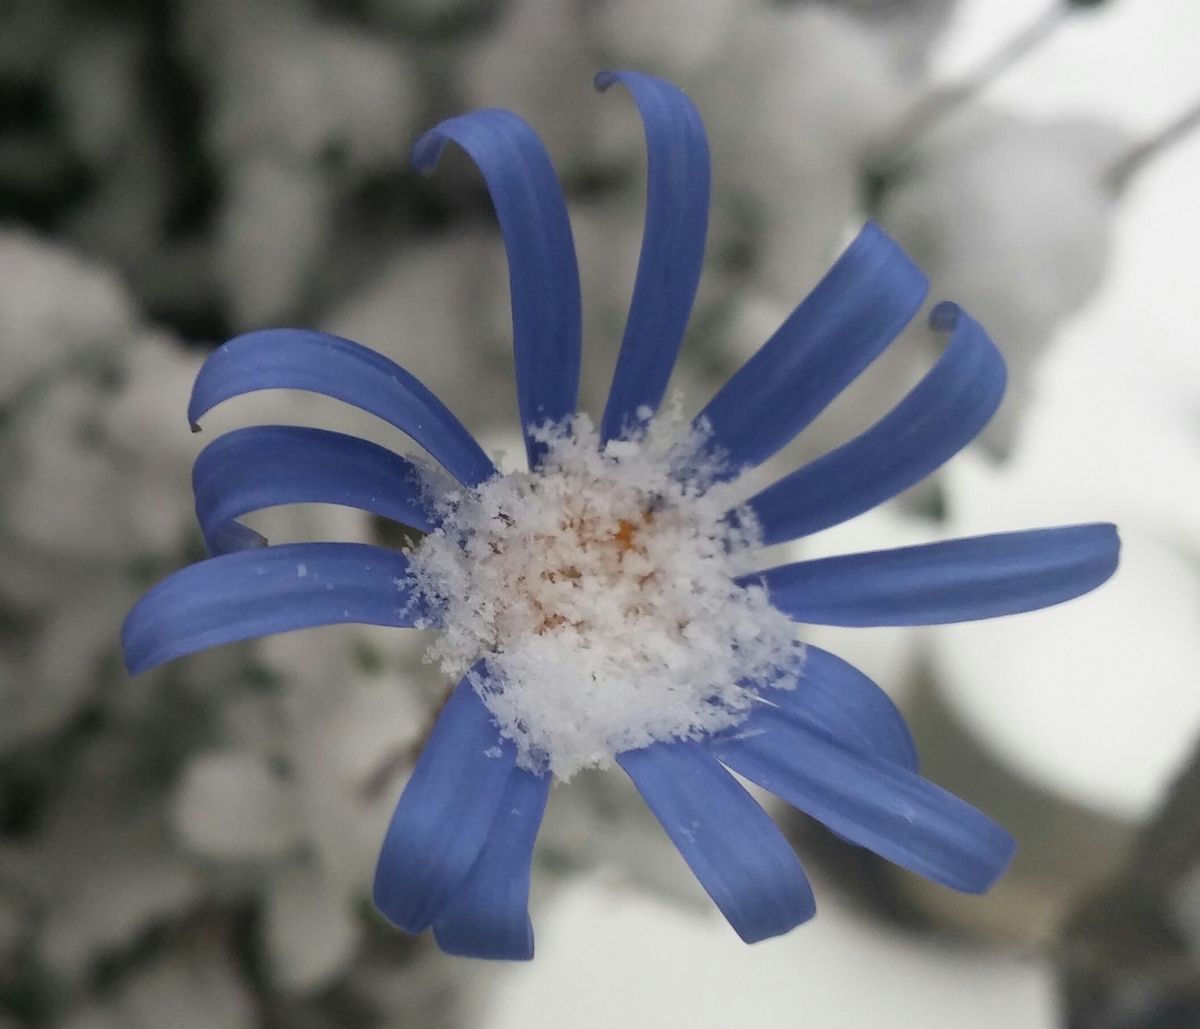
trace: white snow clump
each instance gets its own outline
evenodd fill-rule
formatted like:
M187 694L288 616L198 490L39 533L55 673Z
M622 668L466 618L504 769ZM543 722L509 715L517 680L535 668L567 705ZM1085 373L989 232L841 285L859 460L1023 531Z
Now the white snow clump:
M764 588L736 584L747 550L757 542L752 520L742 510L738 528L726 522L731 486L714 482L719 465L703 453L701 435L671 416L650 422L645 432L603 445L586 415L565 424L534 433L547 450L536 470L495 476L472 490L451 495L442 502L443 526L423 539L410 556L416 593L440 611L443 632L428 655L453 677L466 673L495 718L502 735L516 743L519 765L566 780L584 767L608 767L618 753L668 739L700 737L739 723L756 699L755 685L794 686L803 654L791 621L771 606Z

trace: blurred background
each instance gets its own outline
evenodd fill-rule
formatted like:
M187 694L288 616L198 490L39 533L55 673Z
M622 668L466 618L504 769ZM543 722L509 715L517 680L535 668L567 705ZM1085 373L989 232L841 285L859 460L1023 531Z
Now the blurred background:
M1200 94L1200 6L1193 0L791 0L0 0L0 1029L327 1029L785 1025L1151 1029L1200 1026L1200 462L1200 349L1197 332L1200 136L1189 136ZM822 913L790 936L747 949L722 922L621 775L586 774L554 792L534 871L538 959L519 968L452 959L387 927L366 901L378 841L446 686L423 660L421 634L353 627L311 631L200 655L132 681L120 669L118 625L142 589L202 553L191 509L190 464L202 444L233 424L275 421L341 427L402 448L405 441L334 403L303 395L257 394L211 415L199 440L186 430L185 401L203 355L231 334L266 325L318 326L375 346L419 375L493 451L518 452L506 272L495 222L477 173L452 153L432 180L409 172L406 151L422 129L473 106L512 107L542 133L568 191L585 292L585 405L598 415L620 337L640 243L644 182L642 129L627 95L593 93L593 71L630 66L672 77L697 101L712 139L714 187L705 276L674 384L689 414L772 332L867 217L876 219L912 252L942 297L957 299L987 326L1011 364L1010 394L992 427L937 478L874 513L790 547L792 558L1058 522L1116 520L1125 542L1121 572L1098 593L1045 613L935 630L814 630L805 636L858 664L897 699L914 725L927 774L1008 825L1022 846L1011 872L988 897L965 898L885 866L787 811L774 810L811 868ZM880 417L934 360L941 342L919 323L767 471L822 453ZM358 511L305 507L255 522L272 539L397 539Z

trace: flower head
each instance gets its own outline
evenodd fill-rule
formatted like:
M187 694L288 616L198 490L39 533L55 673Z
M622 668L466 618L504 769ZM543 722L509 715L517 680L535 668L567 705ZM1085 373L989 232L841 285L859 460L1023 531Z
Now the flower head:
M449 487L408 459L359 438L316 429L261 425L218 437L196 459L196 513L213 557L176 573L148 591L127 619L122 642L134 673L204 647L322 624L439 625L445 630L433 656L462 680L447 701L398 804L379 859L374 900L386 916L410 933L432 928L443 950L480 957L529 958L534 947L527 907L532 852L550 784L584 766L616 763L628 774L702 885L745 941L783 933L814 914L812 891L791 846L729 770L757 783L854 842L934 880L964 891L985 891L1011 859L1013 839L981 813L917 775L912 736L880 687L835 656L797 641L791 622L859 626L930 624L984 618L1047 606L1091 590L1114 572L1119 545L1112 525L1087 525L1009 533L755 569L756 548L808 535L868 510L928 475L971 440L994 412L1004 388L1004 361L978 325L951 303L933 308L933 327L951 334L944 353L922 381L874 427L737 506L729 484L788 444L894 338L925 301L926 280L885 233L868 224L798 309L690 422L658 414L700 277L710 173L704 131L694 107L675 86L641 73L601 74L601 90L618 81L631 92L644 122L649 162L646 230L620 356L598 430L575 411L580 362L580 289L565 203L545 150L527 124L507 111L481 111L444 122L415 145L415 163L429 169L450 140L463 147L485 175L509 256L519 408L529 469L503 476L454 416L416 379L382 355L338 337L293 329L254 332L228 341L201 368L188 412L192 423L228 397L274 387L328 394L385 419L417 441L458 483ZM307 501L353 505L427 534L409 553L359 543L269 545L236 519L260 508Z

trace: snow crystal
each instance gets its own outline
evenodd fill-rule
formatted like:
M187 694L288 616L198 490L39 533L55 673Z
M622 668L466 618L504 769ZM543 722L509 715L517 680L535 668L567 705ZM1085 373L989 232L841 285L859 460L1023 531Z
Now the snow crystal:
M659 418L636 438L611 441L602 450L592 424L582 415L567 425L535 432L548 451L537 471L495 476L475 489L446 499L442 527L424 538L410 556L416 592L441 610L443 632L429 654L450 675L468 674L502 731L516 745L521 766L550 772L563 781L584 767L607 767L618 752L673 738L693 738L735 725L744 718L762 681L793 685L802 655L791 621L771 607L764 589L734 585L745 551L756 542L752 518L742 517L736 529L724 519L733 489L712 483L716 469L701 447L702 438L675 417Z

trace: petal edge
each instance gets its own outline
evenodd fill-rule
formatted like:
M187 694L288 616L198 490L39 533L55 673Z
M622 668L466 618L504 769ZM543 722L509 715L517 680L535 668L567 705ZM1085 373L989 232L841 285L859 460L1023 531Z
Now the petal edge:
M1073 599L1103 584L1116 570L1120 548L1116 527L1105 522L961 538L922 545L796 562L741 578L742 583L759 582L766 586L772 603L799 623L858 626L947 624L1031 611Z
M417 934L428 928L468 876L485 844L514 766L516 750L498 735L490 713L466 678L455 689L443 709L398 802L382 844L374 880L373 901L382 914L406 932Z
M596 75L596 88L603 91L619 81L631 93L642 119L647 150L647 194L644 235L625 330L600 430L601 444L622 434L639 422L639 409L657 410L666 389L691 312L701 272L707 228L710 184L710 162L705 128L693 104L678 87L654 76L628 71L607 71Z
M695 744L673 741L618 755L618 761L714 903L743 940L750 943L785 933L815 914L815 900L800 862L770 817L719 763Z
M710 431L710 449L726 457L727 477L764 461L797 436L900 332L924 302L928 281L902 249L875 224L868 222L816 286L765 344L728 380L696 418L696 425Z
M469 155L485 179L499 222L508 258L519 413L530 465L535 467L545 446L531 437L530 427L562 422L575 413L581 368L581 303L577 261L565 200L557 176L539 137L525 121L510 111L487 109L448 119L421 137L414 146L411 160L420 171L432 171L447 143L453 141Z
M1003 828L961 799L895 764L848 749L817 728L767 712L759 718L766 731L745 739L714 742L710 749L721 762L818 820L843 838L923 876L963 892L984 893L1004 871L1016 850L1016 843Z
M426 613L416 605L404 585L408 575L408 562L402 554L362 543L298 543L241 551L214 557L179 570L146 591L127 616L122 628L122 647L129 674L137 674L184 655L223 644L315 626L350 622L391 626L411 626Z
M814 533L864 513L924 479L953 456L983 429L1000 403L1006 383L1004 359L977 323L951 303L936 306L929 320L938 330L952 329L952 337L935 365L892 411L859 436L777 481L747 502L762 533L763 545L771 545Z

